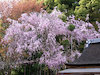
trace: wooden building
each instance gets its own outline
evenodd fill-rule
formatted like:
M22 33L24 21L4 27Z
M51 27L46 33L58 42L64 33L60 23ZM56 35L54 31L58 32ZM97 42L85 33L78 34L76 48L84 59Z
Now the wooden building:
M67 69L62 71L59 71L58 75L100 75L100 38L96 39L91 39L87 40L87 46L84 50L82 54L79 58L74 61L70 63L67 63L66 65Z

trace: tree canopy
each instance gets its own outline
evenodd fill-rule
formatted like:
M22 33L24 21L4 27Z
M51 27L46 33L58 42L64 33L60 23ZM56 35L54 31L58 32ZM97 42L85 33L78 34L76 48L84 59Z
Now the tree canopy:
M75 11L74 10L76 17L83 19L86 18L86 15L89 14L90 21L89 19L90 23L92 21L99 21L100 23L100 14L99 16L100 12L100 0L80 0L79 2L79 6L76 6Z

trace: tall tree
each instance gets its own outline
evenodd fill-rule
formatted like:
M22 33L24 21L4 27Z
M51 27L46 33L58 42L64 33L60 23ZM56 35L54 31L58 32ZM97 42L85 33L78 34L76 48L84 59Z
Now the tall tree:
M99 21L100 23L100 14L99 16L100 12L100 0L80 0L79 2L79 6L76 6L75 11L76 18L77 17L83 19L85 19L87 14L89 14L89 19L90 17L89 21L91 22L95 21Z
M46 6L47 11L51 11L56 5L60 11L65 12L66 8L67 10L67 12L73 13L73 9L78 5L78 1L80 0L45 0L44 3L47 7Z

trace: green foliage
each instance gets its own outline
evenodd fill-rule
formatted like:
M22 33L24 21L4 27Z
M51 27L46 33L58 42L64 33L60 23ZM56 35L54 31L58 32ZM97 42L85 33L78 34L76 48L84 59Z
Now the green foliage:
M69 44L69 40L63 40L61 43L62 46L63 44L64 48L65 50L68 46L69 48L70 42Z
M45 74L45 75L50 75L51 74L51 75L54 75L54 72L48 68L45 64L41 64L41 65L39 63L34 63L34 64L24 64L19 67L11 70L11 75L33 75L34 74L34 75L40 75L41 74L41 75L44 75ZM50 72L48 73L48 72ZM49 74L49 73L51 73Z
M100 12L100 0L80 0L79 2L79 6L76 7L74 12L75 12L76 17L80 18L84 20L85 19L87 14L89 14L90 20L88 21L92 22L95 21L99 21L100 23L100 14L99 16Z
M27 53L27 49L25 54L24 52L24 58L25 60L28 56L28 60L35 60L41 57L43 53L44 52L38 52L38 51L34 53L33 52L31 57L29 57L29 55Z
M34 56L33 54L33 59L36 59L41 57L43 53L44 52L36 52Z
M56 5L60 11L65 12L66 8L67 10L67 12L71 13L68 11L72 10L70 11L74 10L74 8L78 5L78 1L80 0L44 0L44 5L47 7L45 9L49 12L51 12Z
M55 6L54 0L44 0L44 5L47 7L45 8L47 11L48 12L50 13L53 9Z
M73 8L76 3L77 5L78 0L55 0L56 5L57 4L62 4L60 5L64 4L65 5L67 9Z
M72 31L76 28L75 27L73 24L70 24L68 27L69 30Z
M66 21L67 16L63 13L62 15L59 15L59 18L62 19L63 22L67 22Z
M67 40L63 40L61 43L61 45L65 46L68 45L69 45L69 41Z
M58 4L58 9L63 12L67 7L68 9L68 6L63 4Z
M99 30L98 25L94 22L92 20L92 23L96 31L98 31Z
M78 49L82 54L82 52L84 49L85 43L87 42L83 41L79 44L81 45L78 45Z
M74 12L77 18L78 17L84 20L85 20L86 16L87 13L88 15L88 10L83 6L79 6L81 7L77 6Z
M56 37L56 41L59 43L63 42L62 41L63 35L59 35L57 36Z

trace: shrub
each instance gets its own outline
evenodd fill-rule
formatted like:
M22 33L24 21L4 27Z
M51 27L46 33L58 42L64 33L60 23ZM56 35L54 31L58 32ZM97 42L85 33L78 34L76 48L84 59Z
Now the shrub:
M72 31L76 28L75 27L73 24L70 24L68 27L69 30Z

